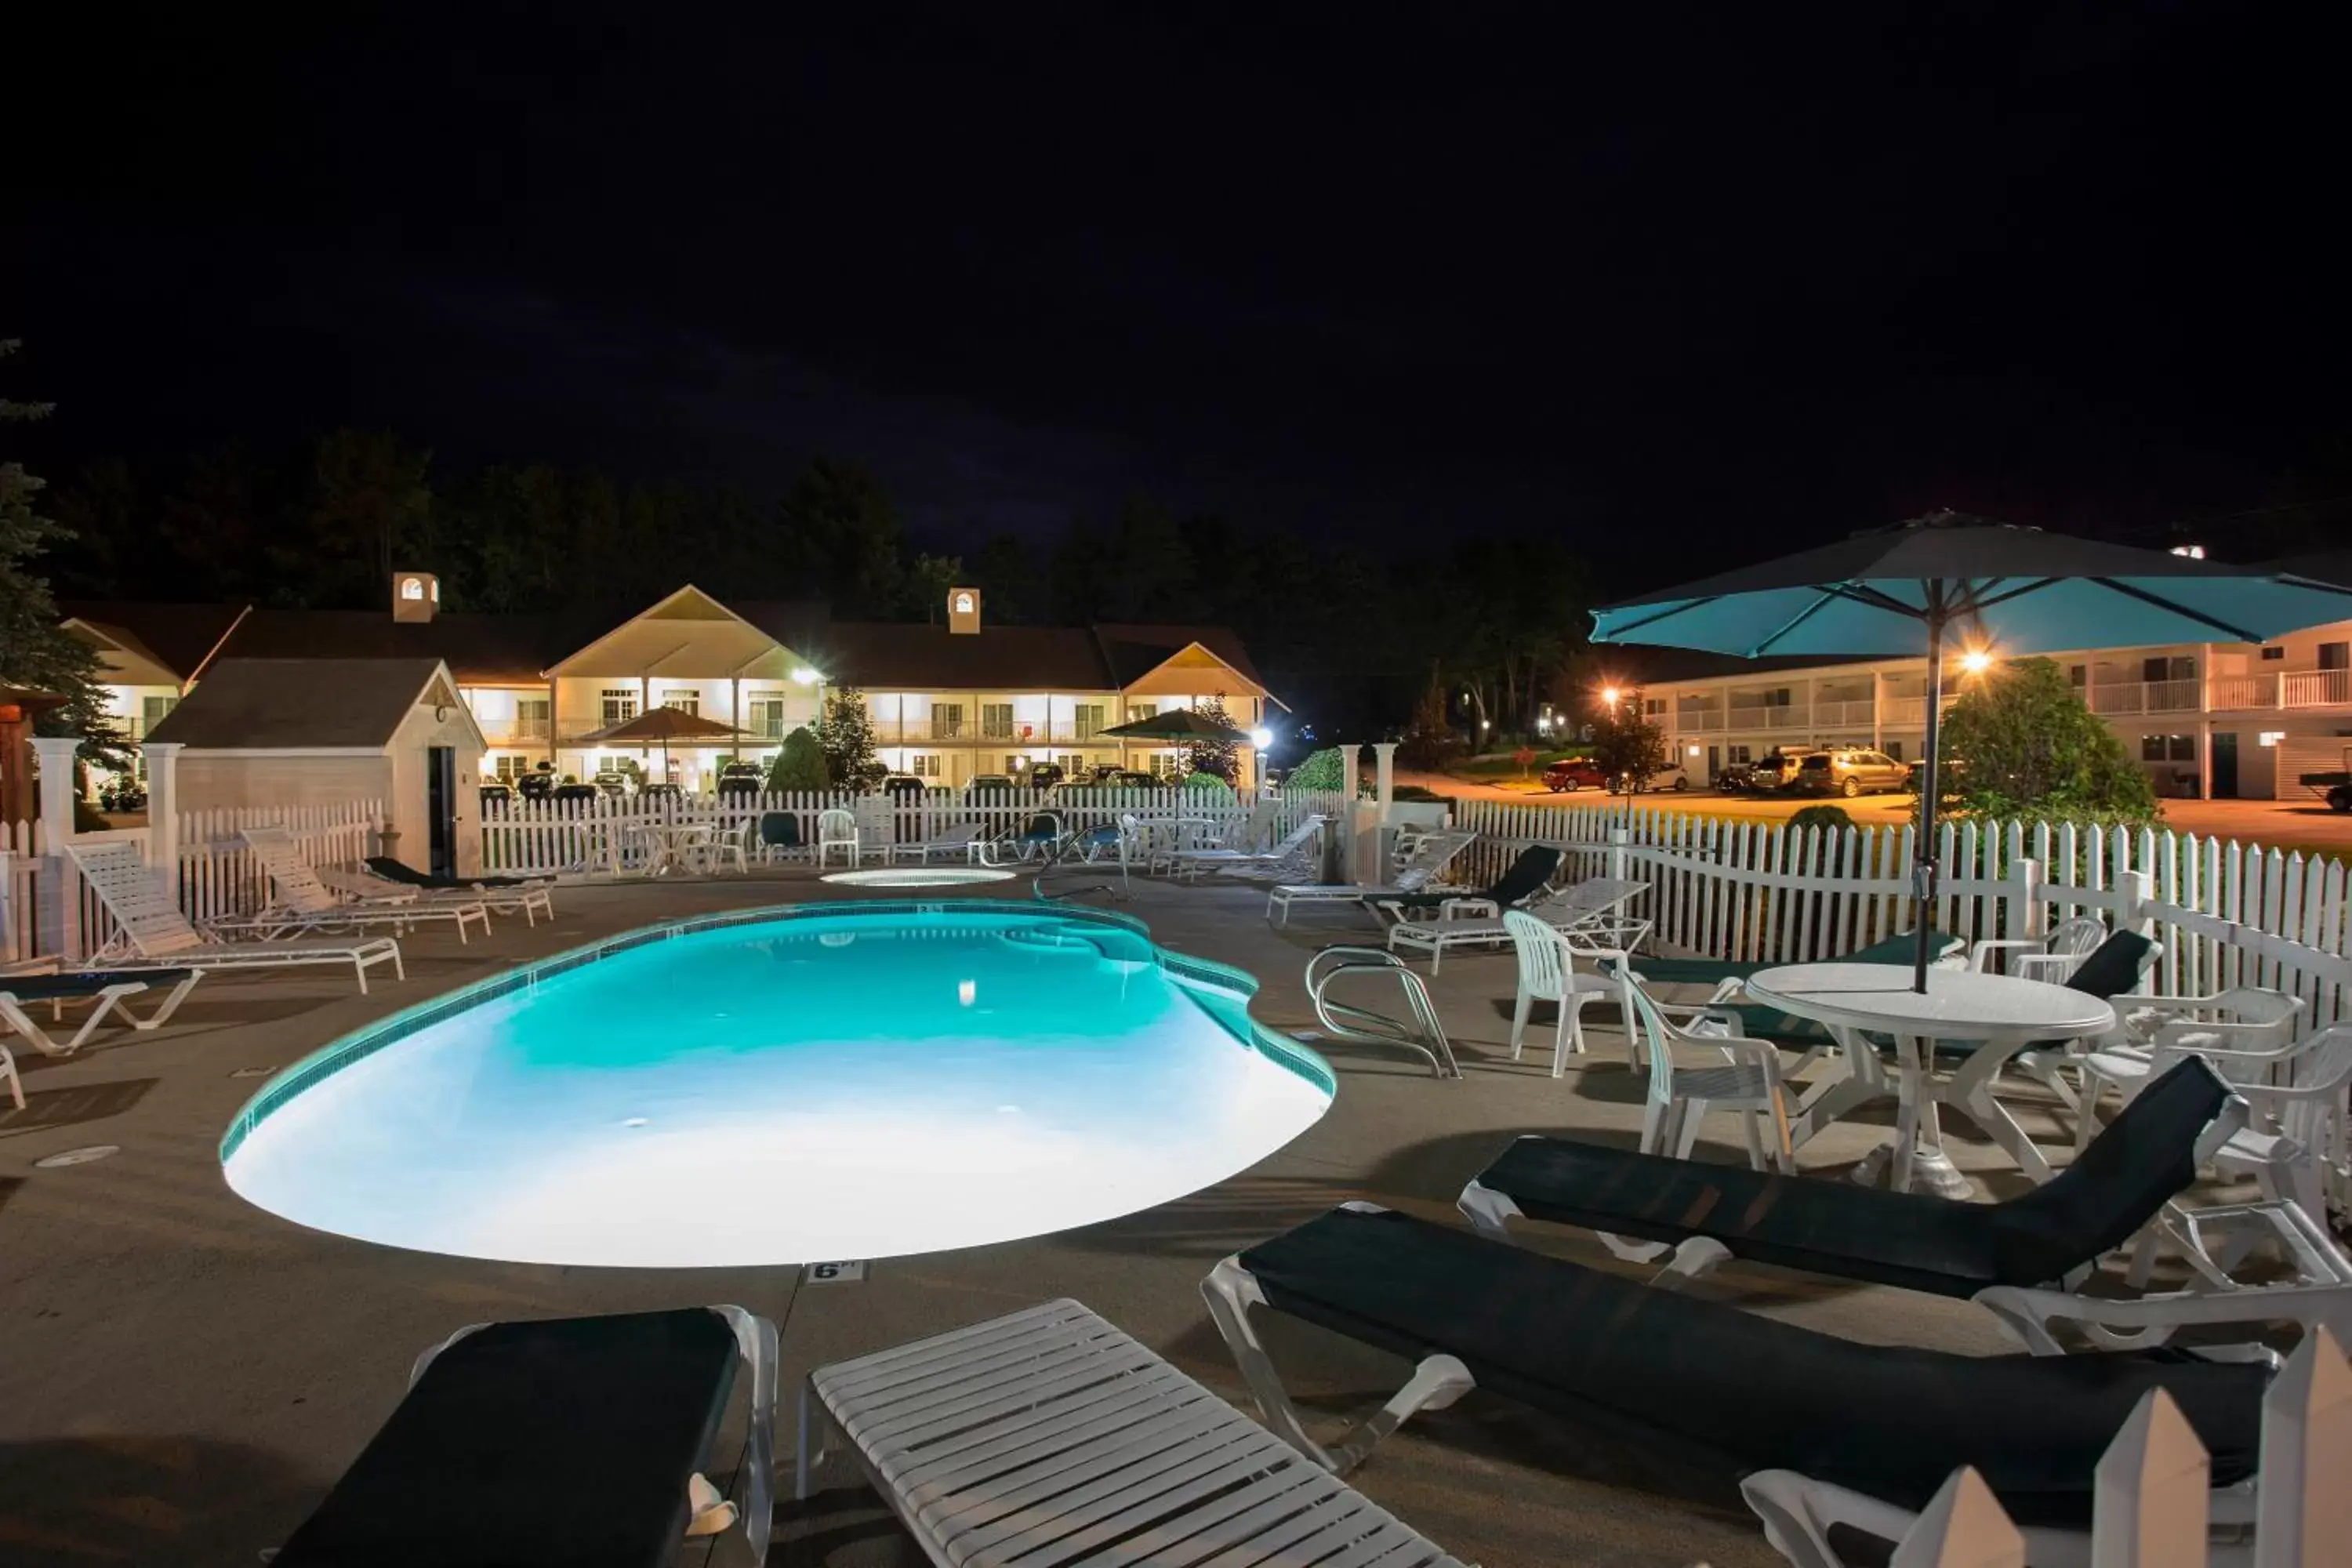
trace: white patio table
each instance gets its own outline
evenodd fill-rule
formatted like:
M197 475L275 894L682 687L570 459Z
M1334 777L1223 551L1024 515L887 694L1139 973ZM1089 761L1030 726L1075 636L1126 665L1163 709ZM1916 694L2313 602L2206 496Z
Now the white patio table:
M1908 966L1864 963L1819 963L1761 970L1744 984L1747 998L1827 1026L1844 1049L1848 1076L1816 1089L1799 1108L1795 1132L1808 1138L1848 1110L1887 1092L1880 1057L1864 1033L1890 1036L1895 1040L1897 1128L1890 1156L1894 1189L1908 1190L1916 1169L1944 1196L1965 1196L1969 1184L1942 1152L1937 1107L1950 1104L1983 1130L2038 1184L2053 1173L2044 1156L1990 1091L2003 1064L2033 1042L2102 1034L2115 1027L2115 1012L2107 1002L2061 985L1972 971L1929 969L1926 994L1913 991ZM1955 1063L1939 1064L1934 1052L1937 1040L1974 1047ZM1874 1155L1856 1179L1875 1180L1881 1156Z
M652 823L642 827L650 837L653 853L647 875L659 876L673 870L684 871L689 869L688 863L689 852L711 842L715 830L709 824Z

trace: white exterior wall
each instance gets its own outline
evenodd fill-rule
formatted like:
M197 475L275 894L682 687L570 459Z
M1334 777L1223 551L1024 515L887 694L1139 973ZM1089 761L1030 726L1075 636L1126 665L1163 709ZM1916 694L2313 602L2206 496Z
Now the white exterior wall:
M376 752L314 752L299 754L186 750L179 756L175 776L181 812L193 812L224 807L316 806L342 804L357 799L388 799L394 785L390 758Z

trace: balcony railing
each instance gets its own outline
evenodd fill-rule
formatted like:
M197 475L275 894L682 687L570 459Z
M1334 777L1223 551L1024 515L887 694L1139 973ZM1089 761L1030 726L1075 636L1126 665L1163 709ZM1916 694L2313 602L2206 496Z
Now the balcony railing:
M1874 702L1867 698L1834 700L1822 700L1813 703L1814 727L1824 731L1843 730L1866 730L1873 724Z
M908 719L876 718L871 722L877 744L906 746L992 744L1012 747L1057 745L1116 746L1118 739L1099 737L1097 731L1110 723L1080 725L1074 721L1014 722L1008 724L931 717Z
M1678 733L1691 733L1722 731L1725 727L1725 713L1721 705L1711 703L1683 703L1676 707L1675 722Z
M2151 681L2094 683L2082 691L2092 712L2108 715L2197 711L2200 704L2200 684L2196 678Z
M1736 731L1761 731L1775 732L1807 730L1811 725L1810 706L1801 704L1748 705L1735 703L1729 709L1728 728Z

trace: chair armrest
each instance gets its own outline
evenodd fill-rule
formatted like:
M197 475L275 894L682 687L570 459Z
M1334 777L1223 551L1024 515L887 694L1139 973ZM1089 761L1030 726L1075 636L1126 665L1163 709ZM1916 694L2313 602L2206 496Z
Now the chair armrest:
M1981 939L1970 946L1968 968L1982 973L1986 968L1986 961L1994 950L2030 949L2038 951L2043 948L2043 942L2038 939Z
M1480 918L1500 918L1500 907L1495 900L1484 898L1444 899L1438 906L1438 917L1441 921Z
M2082 963L2081 955L2044 952L2028 952L2019 954L2009 961L2009 970L2015 977L2044 980L2052 984L2063 984Z

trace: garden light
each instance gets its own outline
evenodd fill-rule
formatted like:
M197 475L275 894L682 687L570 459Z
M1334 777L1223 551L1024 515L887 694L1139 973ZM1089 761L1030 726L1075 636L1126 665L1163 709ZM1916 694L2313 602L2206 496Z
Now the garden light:
M796 667L791 673L791 678L793 682L804 686L811 686L820 683L824 679L821 673L807 667Z
M1252 729L1249 732L1250 742L1254 749L1263 752L1270 748L1274 740L1273 732L1266 727L1259 726Z

